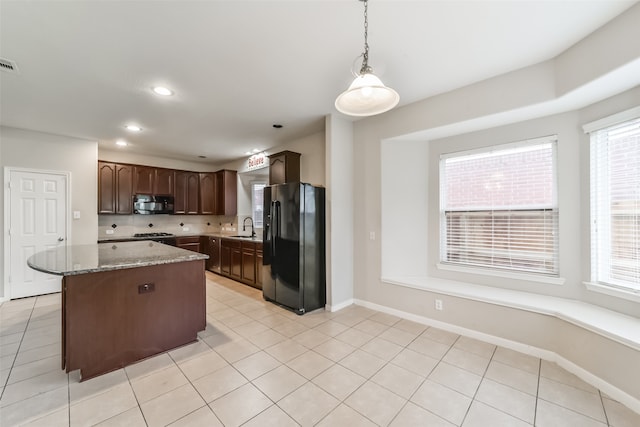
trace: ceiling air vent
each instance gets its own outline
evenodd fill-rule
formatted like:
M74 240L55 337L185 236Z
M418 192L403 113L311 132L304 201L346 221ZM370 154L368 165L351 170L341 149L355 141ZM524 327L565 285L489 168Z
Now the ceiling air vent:
M0 58L0 68L2 71L14 73L18 73L18 69L17 65L14 61L3 58Z

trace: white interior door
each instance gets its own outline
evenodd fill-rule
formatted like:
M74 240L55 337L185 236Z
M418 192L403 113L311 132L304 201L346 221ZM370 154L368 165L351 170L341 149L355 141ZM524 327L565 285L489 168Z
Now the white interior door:
M10 215L9 226L10 270L9 275L10 295L12 299L61 291L61 277L36 271L28 267L26 260L34 253L64 245L67 241L67 178L66 174L45 173L29 171L12 171L10 173Z

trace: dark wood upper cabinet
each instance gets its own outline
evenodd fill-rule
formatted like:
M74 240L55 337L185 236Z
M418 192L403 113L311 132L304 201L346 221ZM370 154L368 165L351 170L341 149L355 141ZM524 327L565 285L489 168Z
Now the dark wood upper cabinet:
M175 171L174 208L174 214L199 214L199 174L195 172L185 171Z
M288 183L289 182L300 182L300 155L301 154L289 151L283 151L269 156L269 185Z
M114 163L104 162L98 161L98 214L132 214L132 189L133 167L129 165L122 165Z
M216 214L215 207L216 209L216 202L215 204L216 196L215 192L216 190L216 178L215 173L199 173L200 183L200 214Z
M154 190L155 168L146 166L134 166L134 175L133 190L134 194L139 194L152 195Z
M169 196L174 195L174 170L170 169L159 168L155 168L155 173L153 187L154 189L152 194L157 195Z
M221 170L215 173L215 199L214 214L218 215L233 216L237 215L237 172L230 170Z

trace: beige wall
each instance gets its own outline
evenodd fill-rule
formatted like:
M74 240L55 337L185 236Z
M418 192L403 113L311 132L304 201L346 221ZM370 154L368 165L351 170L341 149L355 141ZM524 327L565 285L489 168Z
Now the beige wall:
M70 205L72 211L80 211L81 219L71 219L71 228L70 232L71 244L87 244L96 242L98 226L96 189L97 185L97 142L6 127L0 127L0 138L2 142L0 148L0 165L3 170L8 167L53 171L71 172L70 193ZM4 196L0 201L0 214L4 225ZM4 260L4 237L0 245L0 259ZM0 288L4 298L5 282ZM3 225L3 237L8 232Z

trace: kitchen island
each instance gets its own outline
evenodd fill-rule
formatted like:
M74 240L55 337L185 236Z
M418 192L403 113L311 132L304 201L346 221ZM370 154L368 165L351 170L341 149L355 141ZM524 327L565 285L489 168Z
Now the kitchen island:
M153 355L196 341L198 332L206 328L205 264L206 255L150 241L67 246L36 253L27 260L28 265L35 270L62 276L62 368L69 372L80 368L82 381L120 368Z

